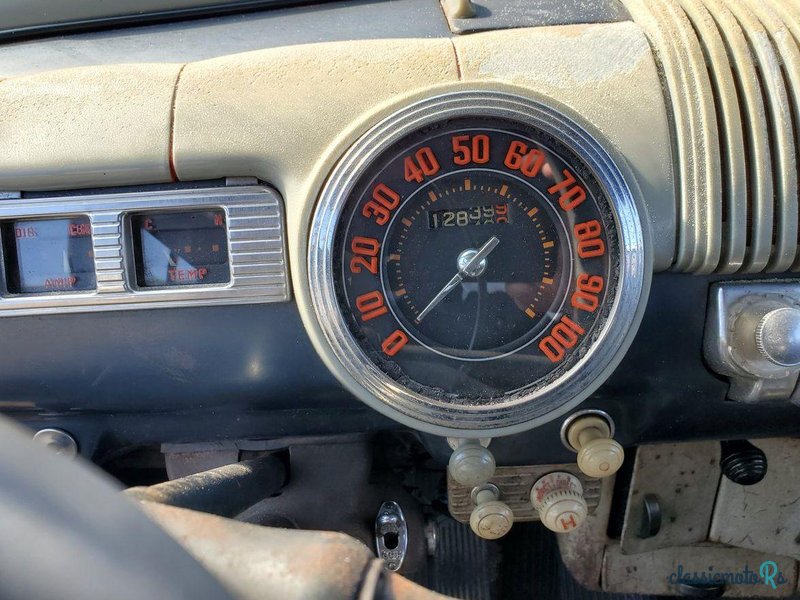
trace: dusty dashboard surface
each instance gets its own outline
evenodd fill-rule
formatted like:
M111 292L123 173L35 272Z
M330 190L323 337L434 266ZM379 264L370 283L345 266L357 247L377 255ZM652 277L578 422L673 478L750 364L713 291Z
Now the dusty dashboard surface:
M205 410L235 418L244 409L253 435L275 409L290 419L305 407L320 411L315 427L335 431L324 415L344 410L357 430L383 423L334 383L305 340L308 334L325 348L310 296L324 284L309 283L309 240L317 199L340 156L363 134L394 113L432 98L465 98L452 114L476 115L475 123L452 124L465 132L486 128L484 153L452 165L461 186L474 166L475 199L492 186L512 209L506 234L516 231L491 258L512 264L537 226L551 232L554 262L551 273L534 264L529 273L507 272L505 279L549 284L547 305L522 291L505 319L507 330L481 342L487 350L519 337L516 347L537 348L526 341L541 337L563 299L577 292L562 287L571 272L599 261L606 266L583 282L585 302L599 304L597 283L625 262L635 285L616 336L627 337L640 310L652 266L667 268L674 254L674 186L665 107L650 46L639 28L618 16L604 24L502 29L473 35L453 36L440 6L418 3L323 6L300 31L290 26L303 16L291 11L185 24L185 43L155 51L170 29L164 26L127 30L88 43L89 53L74 54L75 37L8 44L4 137L12 151L5 154L1 187L25 192L4 203L9 227L26 219L90 218L98 282L91 290L63 289L51 294L20 293L8 288L0 307L6 315L53 315L4 319L4 327L87 330L87 338L48 345L50 352L76 356L75 366L58 362L63 384L42 394L48 383L39 377L36 392L27 384L30 375L9 364L8 389L26 390L12 402L37 410L102 413L123 409L135 422L153 411L178 410L198 420ZM174 268L165 275L170 285L141 286L144 255L138 232L147 209L196 211L216 203L226 214L230 256L230 278L207 282ZM562 165L544 170L587 170L586 160L615 163L578 214L589 238L609 235L609 260L587 256L585 265L572 262L566 221L529 194L569 198L584 193L584 180L548 192L558 181L528 187L542 165L513 166L508 144L516 143L519 163L534 149L566 135L585 136L591 156L582 159L566 146ZM252 21L286 32L285 46L264 32L274 49L222 53L229 46L257 46L259 42L244 35ZM533 357L529 373L475 392L489 398L518 390L545 373ZM634 234L614 222L617 205L600 191L610 176L627 202ZM195 37L194 29L211 27L223 41L219 57L180 62L181 56L206 58L212 51ZM443 227L418 234L423 245L431 234L450 235L465 248L486 241L457 240L467 229ZM16 347L33 370L41 367L41 350L35 342ZM441 139L438 161L444 162L459 131ZM605 321L616 286L610 279L598 330ZM541 128L566 113L564 133ZM327 36L359 38L368 29L370 38L304 44ZM176 235L173 246L180 261L189 237ZM422 278L418 285L442 285L447 263L438 277ZM252 306L192 308L191 304L248 303ZM354 17L403 26L366 27ZM5 253L8 276L20 269L9 252ZM141 41L142 65L130 53L133 41ZM278 197L259 204L256 186ZM149 310L107 313L116 304ZM539 106L543 113L525 125L523 117ZM399 267L423 272L422 264L408 260ZM508 133L489 137L490 130L505 122ZM603 221L612 230L595 233L593 226ZM637 91L611 101L619 88ZM194 438L191 428L181 428L180 438ZM434 118L446 108L432 106L427 112ZM56 60L68 69L42 69ZM577 319L575 327L591 330L591 324ZM152 311L172 304L190 307ZM541 217L526 216L541 205ZM520 356L511 345L502 354ZM462 218L451 212L433 218ZM88 396L81 383L94 383ZM547 414L539 402L534 414ZM511 363L499 373L514 373ZM484 211L498 203L488 199Z
M278 437L362 433L404 428L416 431L432 456L443 463L463 440L477 453L477 438L491 438L491 460L510 469L572 463L583 442L568 433L581 415L617 446L604 446L596 469L564 471L593 495L621 447L680 440L735 440L795 434L799 289L797 120L800 113L800 8L793 2L667 0L510 4L400 0L386 3L336 3L11 41L0 45L0 272L0 409L33 427L68 430L84 455L100 459L114 448L147 444L229 443ZM502 476L535 480L546 472L535 469Z

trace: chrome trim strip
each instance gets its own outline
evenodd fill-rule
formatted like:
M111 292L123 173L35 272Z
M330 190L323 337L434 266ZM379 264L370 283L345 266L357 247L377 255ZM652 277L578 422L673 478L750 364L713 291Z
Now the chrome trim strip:
M88 215L91 224L97 283L96 291L21 295L4 293L0 297L0 316L4 316L213 305L285 302L290 300L290 291L282 199L273 188L258 185L213 188L96 194L81 196L54 196L0 200L0 220ZM223 208L227 219L231 280L228 284L167 288L137 289L127 216L139 211L192 210L214 207Z

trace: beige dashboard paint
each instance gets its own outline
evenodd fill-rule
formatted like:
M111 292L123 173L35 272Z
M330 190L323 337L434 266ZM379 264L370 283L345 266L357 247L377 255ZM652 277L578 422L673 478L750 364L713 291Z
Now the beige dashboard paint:
M454 55L449 40L387 40L321 44L259 51L190 64L184 69L176 95L173 161L181 181L234 175L259 177L275 186L285 198L289 255L294 292L308 328L313 323L307 291L306 254L308 228L318 192L341 153L372 125L401 105L410 94L426 95L434 85L458 80Z
M454 38L464 81L506 81L552 98L572 110L589 123L626 159L641 189L650 218L654 249L654 269L663 270L670 266L675 250L675 191L668 121L661 85L648 41L638 26L630 22L596 25L579 25L491 32Z
M0 189L21 190L62 189L171 181L168 157L172 96L180 64L141 64L76 68L6 79L0 85Z
M456 79L456 73L449 41L441 40L373 40L286 47L241 54L189 64L183 72L176 96L174 158L179 179L233 175L258 175L280 188L297 185L308 178L311 168L332 142L366 114L408 92Z

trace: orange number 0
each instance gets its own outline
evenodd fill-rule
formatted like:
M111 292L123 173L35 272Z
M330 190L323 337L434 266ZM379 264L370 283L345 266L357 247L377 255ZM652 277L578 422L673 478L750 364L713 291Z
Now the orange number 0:
M386 355L391 357L396 355L406 344L409 341L407 335L402 331L398 329L388 336L382 343L382 350Z

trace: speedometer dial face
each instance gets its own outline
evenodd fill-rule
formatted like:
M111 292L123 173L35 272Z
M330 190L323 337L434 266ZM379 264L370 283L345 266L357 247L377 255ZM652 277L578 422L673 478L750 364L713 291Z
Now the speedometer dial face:
M439 406L440 414L427 410L423 420L440 421L453 418L448 408L477 413L523 404L530 418L572 398L553 398L552 394L601 343L617 301L624 274L618 214L606 186L578 152L544 124L504 114L466 114L462 111L445 117L432 116L377 149L363 149L372 158L344 176L348 183L336 189L336 218L330 221L324 266L329 275L322 284L335 306L335 314L318 315L341 326L324 327L354 373L378 383L388 396L377 400L392 403L394 394L409 401L404 411L414 413L413 405ZM540 407L536 400L551 393ZM584 381L579 392L591 386Z
M611 277L617 246L613 221L603 209L603 191L584 166L562 144L538 131L509 122L476 118L462 118L426 127L398 142L373 166L351 196L339 228L334 266L341 305L353 334L383 370L428 393L448 393L471 399L492 399L540 381L564 365L588 338L615 283Z

